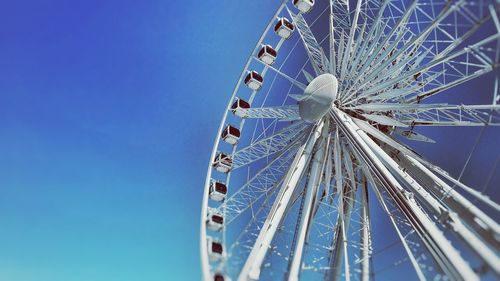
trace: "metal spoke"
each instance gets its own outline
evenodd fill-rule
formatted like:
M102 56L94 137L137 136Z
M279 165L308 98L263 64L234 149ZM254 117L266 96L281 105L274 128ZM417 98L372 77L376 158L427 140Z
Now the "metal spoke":
M290 149L282 151L271 161L260 170L242 186L218 208L219 212L225 211L226 225L230 224L235 219L241 214L266 195L280 184L291 161L296 151L297 146L291 146Z
M248 146L237 151L232 155L233 169L235 169L249 164L257 160L271 155L289 146L292 140L299 140L301 139L300 135L304 136L304 130L307 126L307 124L303 122L298 122L287 127L266 138L260 140L253 143Z
M301 14L293 14L287 7L287 10L296 25L310 60L317 75L327 72L329 63L325 55L323 50L316 39L307 23Z
M294 105L286 105L288 106L269 107L259 108L239 109L246 118L253 118L257 119L268 118L274 118L279 119L282 121L288 121L299 120L300 118L298 110L298 106Z
M323 125L321 122L314 130L309 137L307 142L300 148L291 166L292 168L288 173L283 183L282 187L261 231L239 276L240 280L252 279L256 280L259 278L262 264L270 244L278 228L292 196L299 181L303 174L305 168L309 163L312 150L321 133Z

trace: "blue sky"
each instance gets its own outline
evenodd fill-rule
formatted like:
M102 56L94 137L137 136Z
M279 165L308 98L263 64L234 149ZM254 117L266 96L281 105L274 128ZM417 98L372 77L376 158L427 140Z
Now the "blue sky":
M277 6L279 1L158 1L103 0L73 1L53 0L37 1L4 1L0 7L0 281L63 281L198 280L200 276L198 250L200 205L205 172L213 141L224 108L248 55Z
M199 220L202 189L212 142L225 105L243 64L275 7L266 1L226 1L215 6L207 1L24 1L2 2L0 12L0 191L0 280L17 281L55 281L170 280L174 277L186 280L198 280L200 276L198 252ZM240 23L234 23L234 16L240 17Z

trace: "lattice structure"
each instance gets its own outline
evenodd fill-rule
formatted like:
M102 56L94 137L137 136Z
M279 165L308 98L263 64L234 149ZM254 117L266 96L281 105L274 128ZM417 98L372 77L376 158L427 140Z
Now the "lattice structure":
M468 186L421 156L411 147L414 141L446 145L418 131L423 127L479 127L494 131L500 123L499 69L500 65L500 2L492 0L332 0L328 1L284 0L264 31L242 72L227 107L216 138L207 175L202 211L200 250L204 280L353 280L388 279L394 271L422 280L461 280L498 279L500 275L500 226L496 220L500 214L500 205L476 188ZM484 87L472 93L483 104L470 104L454 97L472 80L480 80ZM272 64L261 59L259 53L263 44L271 46L277 55ZM376 231L384 224L389 241L382 245ZM238 129L228 142L223 130L229 124ZM224 219L217 228L209 215L215 213ZM261 75L259 82L246 79L253 70ZM213 191L212 182L224 183L225 190ZM315 119L310 117L326 105L325 113ZM500 158L498 147L492 147L492 157ZM214 249L207 241L218 243ZM300 10L312 6L306 14Z

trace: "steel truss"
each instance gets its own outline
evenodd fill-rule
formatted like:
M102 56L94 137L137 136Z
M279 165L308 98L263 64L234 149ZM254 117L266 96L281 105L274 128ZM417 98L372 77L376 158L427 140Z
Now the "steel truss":
M482 126L491 131L500 125L499 69L500 65L500 2L492 0L379 0L330 0L324 3L315 2L312 12L302 13L290 1L284 0L265 29L244 68L229 101L216 137L207 174L202 210L200 249L204 280L214 280L218 275L235 280L371 280L380 270L374 254L376 248L374 230L379 219L370 214L375 210L381 210L392 229L393 247L399 250L387 270L404 267L419 279L478 280L483 277L500 278L500 226L495 219L500 211L498 202L432 164L411 148L411 141L439 142L418 132L420 127L449 127ZM316 77L327 72L338 79L338 90L329 112L314 124L301 120L299 105L304 98L301 94ZM475 93L479 105L456 100L445 103L434 98L445 92L452 99L453 92L474 79L489 83ZM272 30L279 17L287 17L294 26L294 32L288 40L277 36ZM249 90L243 81L247 73L255 70L265 79L260 91ZM242 131L238 142L232 145L224 142L220 134L228 123ZM210 184L213 180L227 185L227 193L222 201L210 200ZM277 52L276 60L271 66L259 58L258 52L265 43L271 45ZM227 173L217 172L213 159L222 150L231 161ZM222 227L216 232L207 228L210 213L223 217ZM239 108L239 117L232 115L235 98L244 98L251 108ZM221 254L214 253L206 241L216 241L224 248ZM292 60L301 49L306 56L303 65ZM318 26L323 26L325 34L318 36ZM411 140L401 141L399 135Z

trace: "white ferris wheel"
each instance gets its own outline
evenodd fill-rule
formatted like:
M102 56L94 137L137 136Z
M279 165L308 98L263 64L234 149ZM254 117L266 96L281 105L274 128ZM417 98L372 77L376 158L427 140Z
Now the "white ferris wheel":
M500 278L500 205L473 186L469 186L425 158L413 146L422 142L437 146L447 146L425 133L431 126L445 131L451 127L495 130L500 123L499 67L500 63L500 0L284 0L279 6L250 55L227 106L216 137L206 178L201 218L200 247L203 276L204 280L389 280L472 280ZM497 138L489 151L498 158L500 151ZM477 89L466 88L472 79L482 82ZM455 153L468 154L468 148Z

